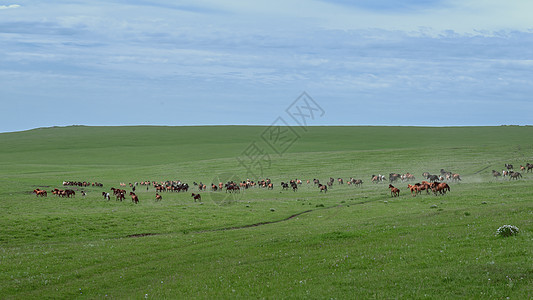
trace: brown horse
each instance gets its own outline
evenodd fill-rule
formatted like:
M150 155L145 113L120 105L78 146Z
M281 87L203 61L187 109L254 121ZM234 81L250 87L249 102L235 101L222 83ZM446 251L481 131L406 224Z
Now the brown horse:
M495 177L500 177L501 175L501 173L495 170L492 170L492 175Z
M430 186L430 184L425 181L422 181L422 183L416 183L415 186L418 186L419 192L424 191L422 190L426 190L426 194L429 194Z
M156 194L155 200L157 201L161 201L162 200L162 196L157 193Z
M391 197L399 197L400 191L399 189L390 184L389 183L389 187L391 191Z
M125 198L125 194L124 192L120 192L116 194L116 201L123 201Z
M533 169L533 164L527 163L526 164L527 171L525 172L531 172L529 171Z
M326 185L318 184L318 185L320 192L325 191L323 192L327 193L327 187Z
M132 202L136 204L139 202L138 196L136 194L132 192L130 192L130 195L132 199Z
M36 196L47 197L47 191L38 189L35 189L34 192L36 195Z
M416 196L419 192L420 194L420 186L408 184L409 185L407 185L411 192L412 196Z
M431 182L431 188L435 195L438 193L442 195L446 194L447 191L450 191L450 188L448 184L446 183L433 182L432 184Z
M199 202L201 202L201 196L202 195L193 193L192 192L191 197L193 197L195 203L198 199Z

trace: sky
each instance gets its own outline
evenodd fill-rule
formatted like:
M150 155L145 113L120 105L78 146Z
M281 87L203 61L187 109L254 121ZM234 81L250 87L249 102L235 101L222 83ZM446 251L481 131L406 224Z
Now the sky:
M411 0L403 1L381 0L313 0L225 1L203 0L185 1L147 0L137 1L111 0L29 1L0 1L0 133L42 127L76 125L105 126L132 125L271 125L281 118L289 126L297 123L287 112L304 92L322 112L308 119L307 125L377 125L432 126L533 125L533 9L533 1L469 0Z

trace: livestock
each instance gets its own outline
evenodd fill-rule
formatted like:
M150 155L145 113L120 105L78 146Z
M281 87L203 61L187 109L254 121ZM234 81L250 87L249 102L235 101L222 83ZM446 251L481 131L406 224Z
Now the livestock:
M400 190L392 185L390 184L389 183L389 187L391 191L391 197L399 197L400 193Z
M132 199L132 202L136 204L139 202L138 196L133 192L130 192L130 195Z
M521 173L517 172L511 172L509 176L510 177L509 181L510 180L514 179L517 180L522 177Z
M195 203L198 199L199 202L201 202L201 196L202 195L193 193L192 192L191 197L193 197Z

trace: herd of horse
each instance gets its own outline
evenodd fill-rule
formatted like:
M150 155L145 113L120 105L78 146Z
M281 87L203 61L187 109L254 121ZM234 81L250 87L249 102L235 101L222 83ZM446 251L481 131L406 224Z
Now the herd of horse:
M509 177L509 181L513 179L517 180L520 178L522 178L522 174L519 172L514 171L513 166L512 164L505 164L505 169L501 172L494 170L492 170L492 174L495 178L504 177ZM520 165L520 171L528 173L532 171L533 169L533 164L528 163L527 162L525 166Z
M422 173L423 181L414 184L408 183L407 187L410 191L412 196L416 196L425 191L428 195L432 191L436 195L444 195L451 190L449 185L443 181L457 182L462 180L460 174L447 171L441 168L440 173L434 174L427 172ZM129 194L133 203L139 203L139 197L134 193L137 186L145 186L147 191L152 187L156 190L155 201L161 201L162 197L161 193L172 192L188 192L191 187L186 183L176 180L161 181L163 182L149 181L143 181L128 184L132 190ZM211 183L210 187L213 192L225 190L226 193L238 193L243 189L248 189L254 187L263 188L269 190L274 190L274 184L271 179L267 178L266 179L255 181L249 179L238 182L232 181L215 183ZM371 182L375 184L388 181L391 197L398 197L400 194L400 190L392 184L398 182L410 182L416 180L415 176L410 173L401 174L397 173L390 173L388 179L383 175L380 174L371 176ZM330 177L323 185L319 179L305 180L308 185L312 184L316 187L320 193L327 193L329 187L331 189L336 181L340 185L345 184L343 179ZM492 169L492 174L495 178L502 177L509 177L509 180L522 178L522 174L513 170L513 165L509 164L505 164L505 169L500 172ZM127 192L125 189L111 187L111 193L103 191L102 195L105 200L110 200L111 196L115 197L117 202L125 200ZM77 181L64 181L62 186L97 187L103 187L103 184L97 182ZM299 179L291 179L287 181L282 181L280 185L282 190L289 190L290 187L296 193L303 182ZM76 193L73 189L67 189L63 190L56 188L50 192L55 196L68 198L75 197ZM356 187L361 187L363 184L363 180L350 177L346 184ZM199 192L207 190L207 184L193 182L193 186L197 188ZM37 188L32 192L39 197L47 197L48 192ZM529 173L533 168L533 164L528 163L524 166L520 165L520 170ZM201 197L199 193L192 193L191 196L195 201L201 201ZM84 196L87 194L82 190L80 195ZM121 188L127 185L120 182Z

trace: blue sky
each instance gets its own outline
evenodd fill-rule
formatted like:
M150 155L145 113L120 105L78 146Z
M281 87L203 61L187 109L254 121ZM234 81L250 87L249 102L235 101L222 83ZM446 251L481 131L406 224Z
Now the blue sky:
M386 0L360 1L279 0L261 1L148 1L0 1L0 132L23 130L38 127L72 125L191 125L250 124L271 125L304 90L326 111L323 116L314 120L311 125L414 125L429 126L533 124L533 23L530 13L533 9L533 2L481 0L465 1L390 1Z

